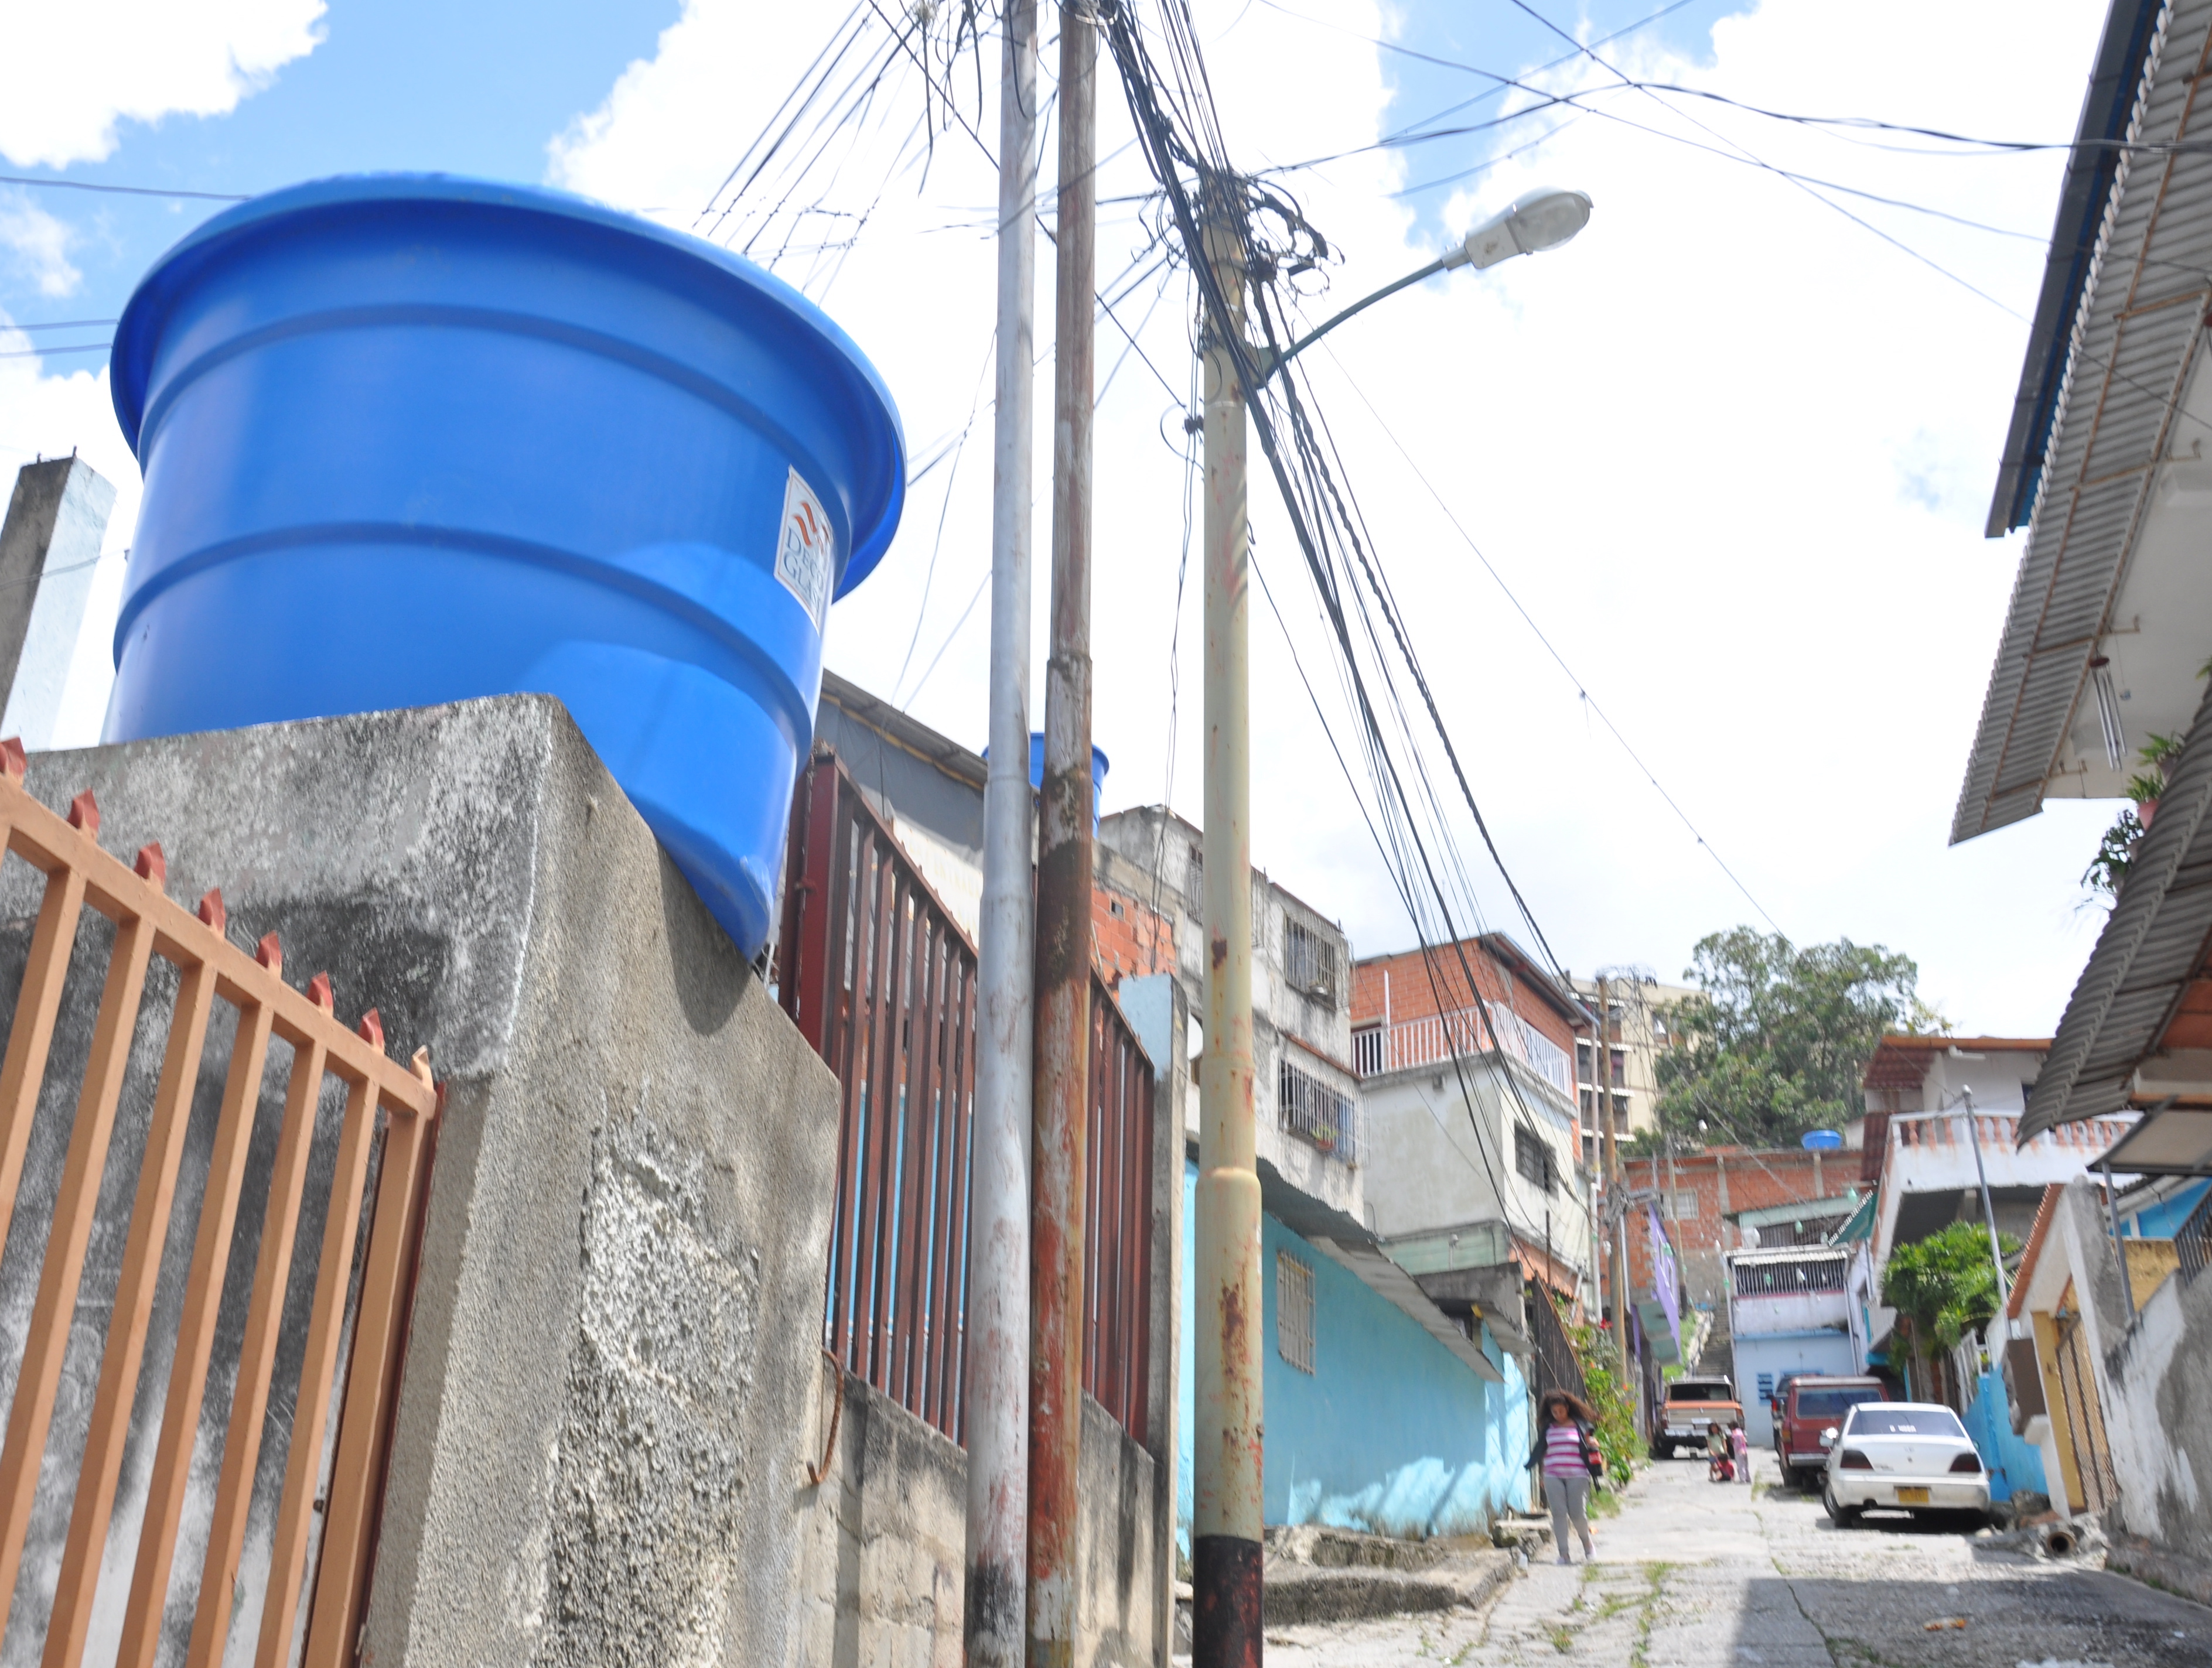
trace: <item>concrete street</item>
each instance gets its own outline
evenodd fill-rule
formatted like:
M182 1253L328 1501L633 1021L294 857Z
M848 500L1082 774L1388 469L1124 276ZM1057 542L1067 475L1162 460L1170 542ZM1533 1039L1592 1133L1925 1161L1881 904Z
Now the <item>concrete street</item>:
M2034 1560L1955 1531L1875 1517L1850 1532L1832 1529L1816 1499L1778 1489L1771 1454L1758 1457L1753 1486L1709 1484L1702 1460L1656 1463L1630 1487L1620 1516L1595 1522L1598 1558L1592 1567L1538 1562L1486 1610L1268 1630L1267 1660L1277 1668L1363 1668L1377 1664L1603 1665L1616 1668L1921 1668L1922 1664L1995 1668L2200 1668L2212 1664L2212 1610L2083 1565Z

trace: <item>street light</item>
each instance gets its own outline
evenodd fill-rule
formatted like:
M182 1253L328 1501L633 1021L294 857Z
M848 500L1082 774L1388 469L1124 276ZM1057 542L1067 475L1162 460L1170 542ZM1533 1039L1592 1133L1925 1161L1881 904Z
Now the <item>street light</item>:
M1244 290L1249 258L1241 182L1222 174L1205 182L1200 205L1202 250L1216 282L1201 343L1204 455L1204 707L1203 927L1210 953L1205 985L1199 1171L1193 1190L1194 1255L1188 1275L1195 1312L1193 1543L1194 1668L1224 1668L1259 1661L1263 1624L1262 1193L1257 1169L1252 978L1247 478L1247 368L1261 381L1321 335L1385 296L1451 266L1484 267L1565 243L1587 223L1591 203L1578 192L1532 193L1474 232L1456 250L1347 309L1273 356L1245 339Z
M1468 234L1459 247L1346 307L1265 362L1263 381L1317 339L1359 312L1409 286L1443 271L1466 266L1482 270L1518 255L1540 253L1566 244L1587 225L1593 209L1592 200L1582 192L1542 190L1520 199Z

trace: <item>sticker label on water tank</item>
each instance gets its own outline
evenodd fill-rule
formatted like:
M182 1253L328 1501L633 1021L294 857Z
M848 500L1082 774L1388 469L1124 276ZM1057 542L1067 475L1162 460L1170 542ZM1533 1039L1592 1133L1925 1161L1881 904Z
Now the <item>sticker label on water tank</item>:
M835 534L817 496L794 468L788 474L775 562L775 575L806 610L818 632L823 628L832 588L835 567Z

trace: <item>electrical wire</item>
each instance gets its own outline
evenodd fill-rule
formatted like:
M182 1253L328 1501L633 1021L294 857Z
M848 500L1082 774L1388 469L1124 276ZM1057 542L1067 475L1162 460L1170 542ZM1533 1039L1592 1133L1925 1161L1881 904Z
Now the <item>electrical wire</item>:
M1332 349L1323 347L1352 391L1460 537L1547 653L1576 688L1577 696L1610 734L1662 801L1745 900L1778 933L1782 930L1773 916L1705 836L1607 713L1589 693L1588 686L1522 603L1429 477Z
M166 199L188 199L233 203L252 200L248 194L221 193L191 190L157 188L80 180L0 174L0 184L45 189L72 190L95 193L145 197Z

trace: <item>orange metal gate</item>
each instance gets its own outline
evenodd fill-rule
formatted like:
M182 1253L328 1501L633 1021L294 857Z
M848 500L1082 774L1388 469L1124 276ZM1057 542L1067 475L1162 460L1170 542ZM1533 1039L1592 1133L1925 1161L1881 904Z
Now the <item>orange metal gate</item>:
M214 1141L188 1275L121 1625L118 1668L150 1668L160 1644L223 1290L271 1038L289 1047L292 1061L204 1555L196 1585L188 1660L197 1668L222 1660L228 1641L265 1413L273 1391L295 1408L254 1658L264 1668L297 1659L325 1668L351 1662L366 1594L436 1099L424 1053L406 1067L388 1058L374 1010L352 1032L336 1018L329 979L319 974L304 993L285 984L275 933L250 953L228 941L221 894L210 891L194 912L166 896L161 849L150 844L128 865L98 846L99 812L89 792L79 795L64 821L25 792L22 749L0 743L0 840L46 876L0 1069L0 1242L13 1218L73 949L88 907L115 927L0 1457L0 1629L16 1591L72 1325L83 1320L103 1338L99 1374L44 1642L43 1668L74 1668L86 1652L190 1117L215 1004L235 1009L236 1029ZM112 1306L103 1320L79 1291L149 964L160 956L179 974ZM296 1384L271 1385L316 1114L326 1076L347 1086L303 1361ZM355 1243L374 1172L373 1217L365 1248Z

